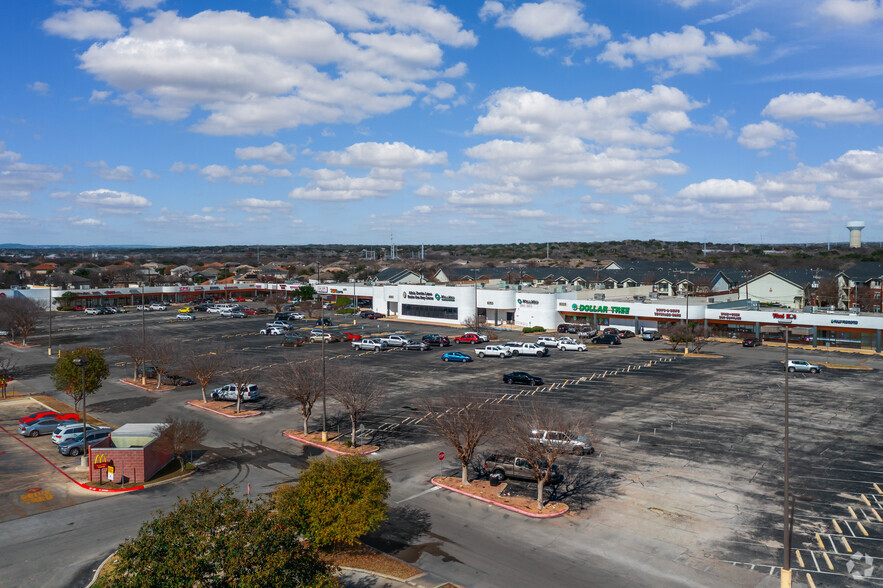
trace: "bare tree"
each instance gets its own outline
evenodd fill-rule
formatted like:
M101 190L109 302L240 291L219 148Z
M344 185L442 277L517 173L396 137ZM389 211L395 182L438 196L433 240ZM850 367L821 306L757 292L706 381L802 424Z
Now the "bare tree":
M184 453L198 447L207 434L206 426L200 421L195 419L185 419L171 416L167 416L163 424L159 425L154 429L154 434L158 436L155 443L159 449L171 452L179 460L181 471L185 466Z
M571 440L577 438L577 431L589 438L593 423L590 418L571 410L546 403L534 402L521 406L512 413L505 426L505 434L508 444L518 457L525 459L530 465L538 484L537 497L538 508L542 511L544 500L543 495L545 484L549 482L557 470L556 464L561 457L572 452ZM542 431L555 433L543 438Z
M668 342L671 346L672 351L676 351L678 346L682 343L686 345L690 337L689 329L686 325L679 323L670 323L660 329L661 334L668 337Z
M694 352L698 352L710 341L712 334L711 330L703 324L698 324L693 326L690 337L692 342L692 349Z
M460 323L464 328L465 330L475 332L482 335L486 335L489 340L496 340L498 337L495 332L488 327L487 324L483 318L477 315L470 315L463 318Z
M9 357L0 357L0 393L3 399L7 398L8 382L13 379L17 365L11 356Z
M158 337L152 337L145 351L145 362L153 367L156 372L156 377L157 381L156 388L161 389L163 376L171 372L174 368L180 354L178 346L170 343Z
M461 478L464 485L469 484L467 471L476 450L492 432L494 425L499 419L499 414L486 402L476 400L463 392L435 400L429 400L423 405L429 414L426 421L437 436L454 449L461 464Z
M22 338L22 345L27 345L27 338L36 328L39 322L43 308L39 302L28 298L20 297L5 297L0 300L0 320L7 325L13 337L20 334Z
M221 371L227 360L228 352L225 348L218 347L205 350L201 353L194 347L182 348L180 355L181 368L201 387L203 402L207 402L206 390L210 383Z
M112 347L124 355L131 359L134 365L133 372L133 380L137 380L139 372L144 366L145 362L146 349L153 345L152 341L153 339L152 333L145 333L143 340L142 333L134 330L127 329L120 332L114 340Z
M340 369L333 374L329 381L331 392L331 396L341 404L349 415L351 422L351 444L356 445L356 429L361 419L378 401L384 393L379 381L371 375L350 367Z
M265 299L265 303L270 306L274 308L276 312L280 312L282 308L288 301L287 297L285 295L277 293L272 293Z
M236 405L236 413L239 413L241 409L241 401L243 392L247 390L249 385L253 383L255 367L249 364L240 356L233 355L228 362L228 371L231 381L236 387L237 392Z
M287 363L277 366L271 373L274 388L279 394L300 404L303 421L303 428L304 434L309 434L308 423L315 402L321 397L322 389L321 364L319 360L314 359L299 363Z

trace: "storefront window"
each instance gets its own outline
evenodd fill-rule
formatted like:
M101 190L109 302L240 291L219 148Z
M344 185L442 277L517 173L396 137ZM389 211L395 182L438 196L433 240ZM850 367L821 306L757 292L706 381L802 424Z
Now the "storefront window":
M874 347L873 335L859 333L824 330L820 328L818 331L818 346L842 347L847 348Z
M458 321L458 309L455 307L448 307L428 306L408 304L402 304L401 314L409 316L431 318Z

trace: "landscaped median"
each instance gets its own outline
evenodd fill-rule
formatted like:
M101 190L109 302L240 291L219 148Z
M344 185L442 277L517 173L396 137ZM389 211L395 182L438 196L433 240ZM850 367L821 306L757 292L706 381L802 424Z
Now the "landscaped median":
M355 447L339 441L343 436L339 436L333 438L329 436L327 441L322 441L322 432L312 432L305 435L302 431L292 430L285 430L283 435L293 440L319 448L340 455L368 455L378 451L380 447L372 445L364 445L359 447Z
M125 384L136 387L143 390L153 392L165 392L175 390L176 386L163 385L158 388L157 387L154 379L152 384L141 384L140 380L137 380L129 378L122 378L118 381Z
M237 414L235 402L217 401L212 400L205 402L198 400L190 400L187 404L203 410L215 413L228 418L244 418L256 416L263 414L260 410L241 410Z
M501 496L502 491L508 486L504 482L497 486L491 486L489 481L475 480L468 485L463 484L461 478L455 477L435 477L430 480L433 485L521 514L533 518L552 518L564 515L570 509L566 504L558 502L547 503L541 511L538 507L536 499L516 496Z

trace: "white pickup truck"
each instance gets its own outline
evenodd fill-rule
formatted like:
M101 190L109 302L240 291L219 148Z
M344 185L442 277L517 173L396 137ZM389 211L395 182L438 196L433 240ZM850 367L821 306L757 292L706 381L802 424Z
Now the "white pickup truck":
M505 358L512 357L512 352L509 347L498 345L489 345L476 351L478 357L482 358L486 356Z
M407 344L410 340L407 336L395 334L384 337L380 337L380 341L384 342L387 346L394 347L401 347Z
M542 357L550 355L547 347L537 345L537 344L529 342L508 342L504 345L511 350L513 356L517 356L521 355Z
M383 339L361 339L357 341L352 341L351 345L354 349L374 351L380 351L386 348L388 344Z

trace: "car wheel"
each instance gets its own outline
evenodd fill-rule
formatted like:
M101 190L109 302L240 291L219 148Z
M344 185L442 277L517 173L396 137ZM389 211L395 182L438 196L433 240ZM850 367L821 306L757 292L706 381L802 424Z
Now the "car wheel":
M506 475L504 471L500 469L495 469L492 473L498 477L499 477L500 481L502 481L506 479Z
M536 354L537 357L541 357L543 356L543 352L539 351Z
M504 383L510 384L512 383L512 379L510 378L505 378L504 381Z
M76 447L72 448L71 448L69 455L72 456L76 457L76 456L80 455L80 449Z
M36 430L34 430L30 432L28 436L31 437L35 437L39 436L39 432Z
M789 367L788 370L790 372L795 372L795 368L793 367Z
M812 374L818 373L819 370L815 368L811 368L810 371L810 373L814 373Z
M573 450L573 454L578 456L582 456L585 453L583 448L579 447L578 447Z
M482 358L484 357L484 353L478 353L478 357Z
M516 356L516 358L519 354L519 352L517 351L513 351L512 354L512 356Z
M443 356L443 361L448 362L450 361L450 358L444 357Z

